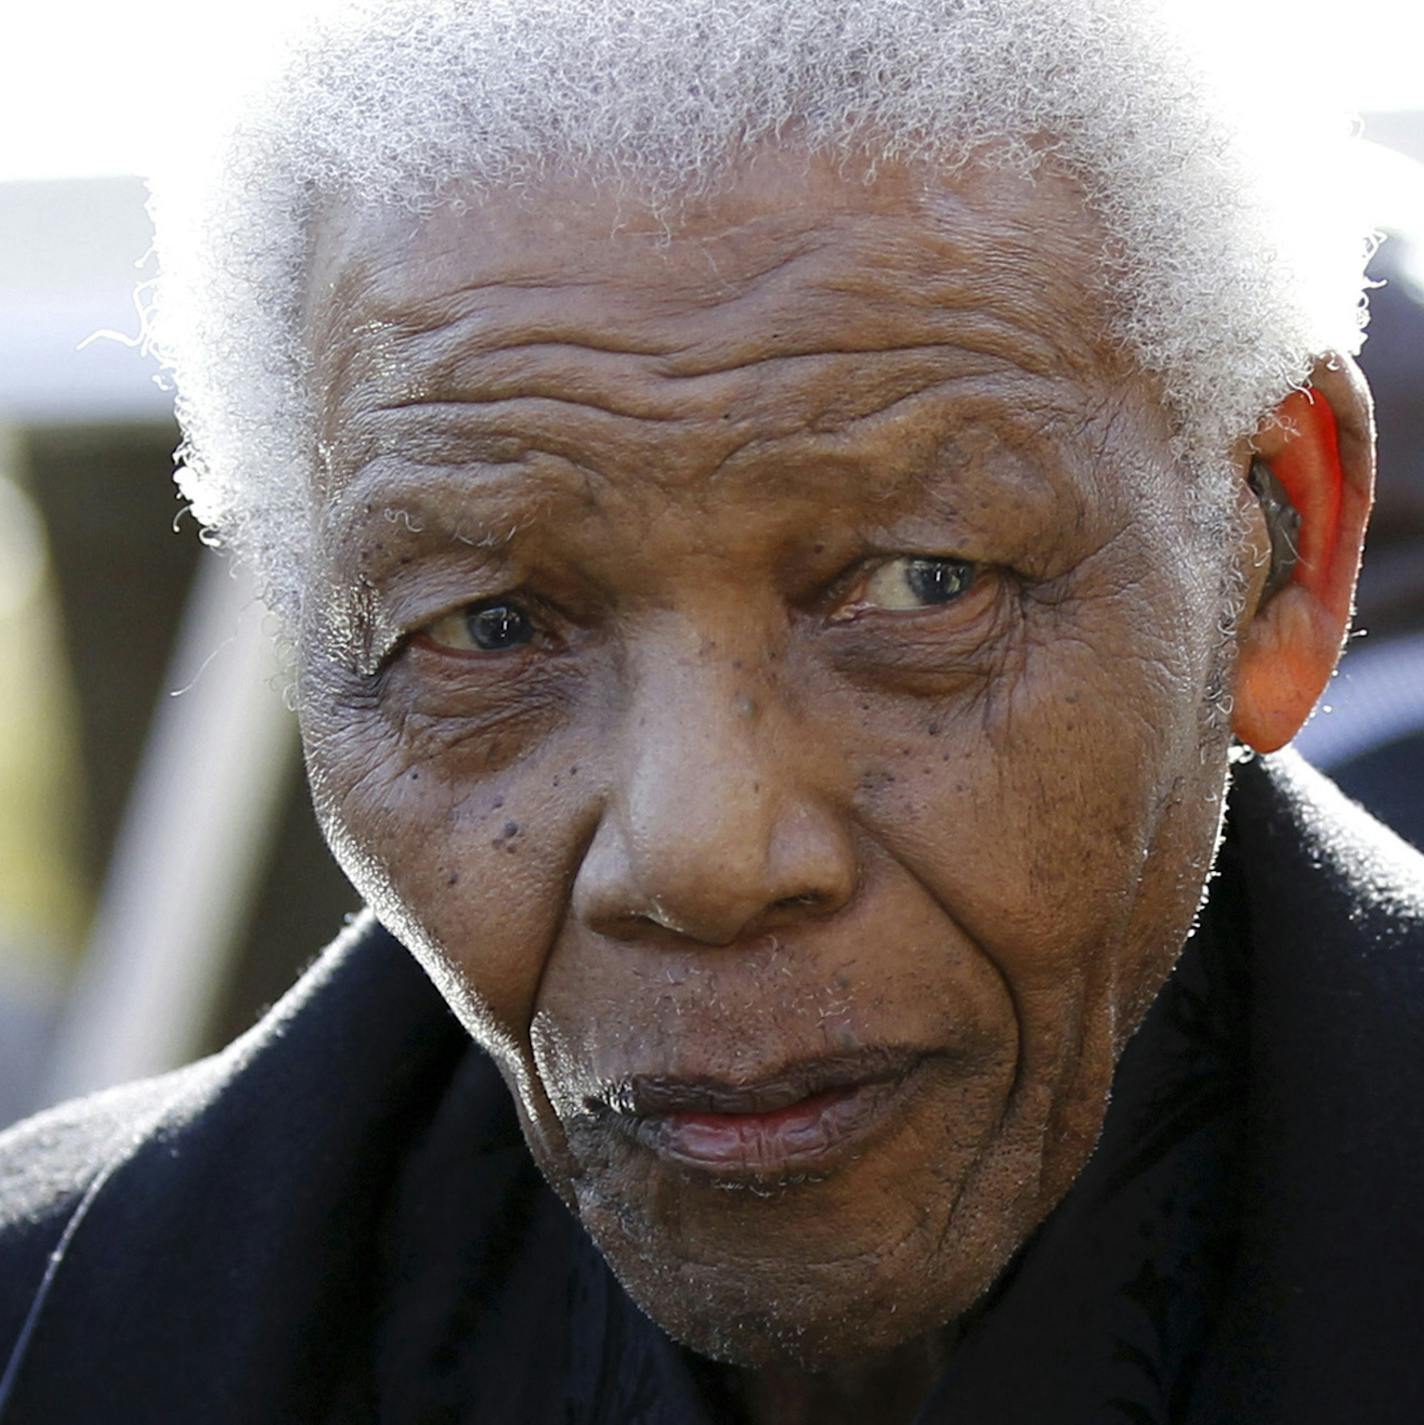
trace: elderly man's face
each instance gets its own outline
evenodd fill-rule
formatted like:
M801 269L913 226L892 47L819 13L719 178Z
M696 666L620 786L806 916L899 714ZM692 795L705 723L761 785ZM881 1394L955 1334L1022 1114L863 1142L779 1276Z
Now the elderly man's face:
M1109 346L1091 275L1100 240L1067 185L975 170L945 188L902 171L764 162L669 225L572 180L535 199L473 200L421 223L393 214L328 220L314 272L312 329L323 424L322 514L302 648L300 710L319 811L342 864L501 1066L537 1160L649 1313L702 1352L753 1363L782 1354L811 1362L880 1349L962 1313L1065 1190L1095 1143L1117 1052L1188 935L1217 833L1227 740L1209 710L1222 668L1223 551L1205 552L1159 408Z

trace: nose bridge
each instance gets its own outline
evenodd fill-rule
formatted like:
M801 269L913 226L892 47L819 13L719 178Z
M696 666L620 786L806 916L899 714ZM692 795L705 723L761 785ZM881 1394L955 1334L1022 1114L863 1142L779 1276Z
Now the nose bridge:
M773 662L767 640L744 615L739 626L715 643L689 623L670 627L656 643L644 646L631 673L620 746L620 778L590 852L584 909L603 931L626 934L633 923L656 926L708 943L726 943L789 914L824 913L848 898L855 879L848 840L821 792L805 776L806 759L795 755L799 722L771 671Z
M765 856L782 788L770 744L781 739L787 714L766 676L764 655L744 646L711 648L701 639L698 646L667 658L648 657L639 671L634 698L636 713L629 720L630 744L627 748L626 820L644 860L685 840L703 843L726 869L744 860L748 865Z

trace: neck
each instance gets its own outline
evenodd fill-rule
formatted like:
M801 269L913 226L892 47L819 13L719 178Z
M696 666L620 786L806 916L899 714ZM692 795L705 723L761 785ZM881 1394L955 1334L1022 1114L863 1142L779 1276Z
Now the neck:
M783 1364L755 1369L725 1368L721 1378L736 1417L747 1425L877 1425L910 1425L941 1376L957 1333L951 1327L911 1341L886 1354L814 1372Z

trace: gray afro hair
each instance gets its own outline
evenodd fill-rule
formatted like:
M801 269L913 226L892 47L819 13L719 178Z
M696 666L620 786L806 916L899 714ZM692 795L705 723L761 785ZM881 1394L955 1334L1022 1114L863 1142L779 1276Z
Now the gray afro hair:
M653 205L717 183L749 148L791 132L813 149L935 165L946 173L985 156L1026 173L1047 162L1074 179L1105 236L1102 273L1117 336L1162 390L1182 459L1206 470L1255 427L1325 352L1359 349L1366 240L1332 184L1302 170L1343 145L1306 110L1287 114L1285 83L1255 112L1151 0L520 0L339 0L317 15L214 131L205 159L177 166L152 184L159 278L150 316L149 342L173 377L183 435L177 479L199 522L254 569L269 604L294 628L300 614L318 448L305 376L303 317L314 215L330 202L431 207L454 178L477 193L531 188L552 163L629 183Z

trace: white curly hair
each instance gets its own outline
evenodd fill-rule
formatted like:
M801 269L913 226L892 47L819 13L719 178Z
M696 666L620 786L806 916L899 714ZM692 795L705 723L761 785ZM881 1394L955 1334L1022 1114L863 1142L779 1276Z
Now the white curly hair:
M1366 237L1328 175L1343 134L1306 105L1291 110L1288 82L1257 107L1149 0L538 0L336 0L284 47L281 61L222 122L219 144L151 184L159 273L148 340L172 375L183 436L177 479L199 522L254 569L269 605L294 629L300 616L317 448L302 318L315 216L328 202L430 208L453 179L479 194L531 188L555 162L631 184L654 206L717 183L749 148L795 130L798 142L820 150L936 165L946 173L985 156L1025 173L1047 163L1073 177L1106 238L1101 261L1117 336L1159 383L1185 462L1219 470L1228 446L1250 432L1325 352L1359 349Z

